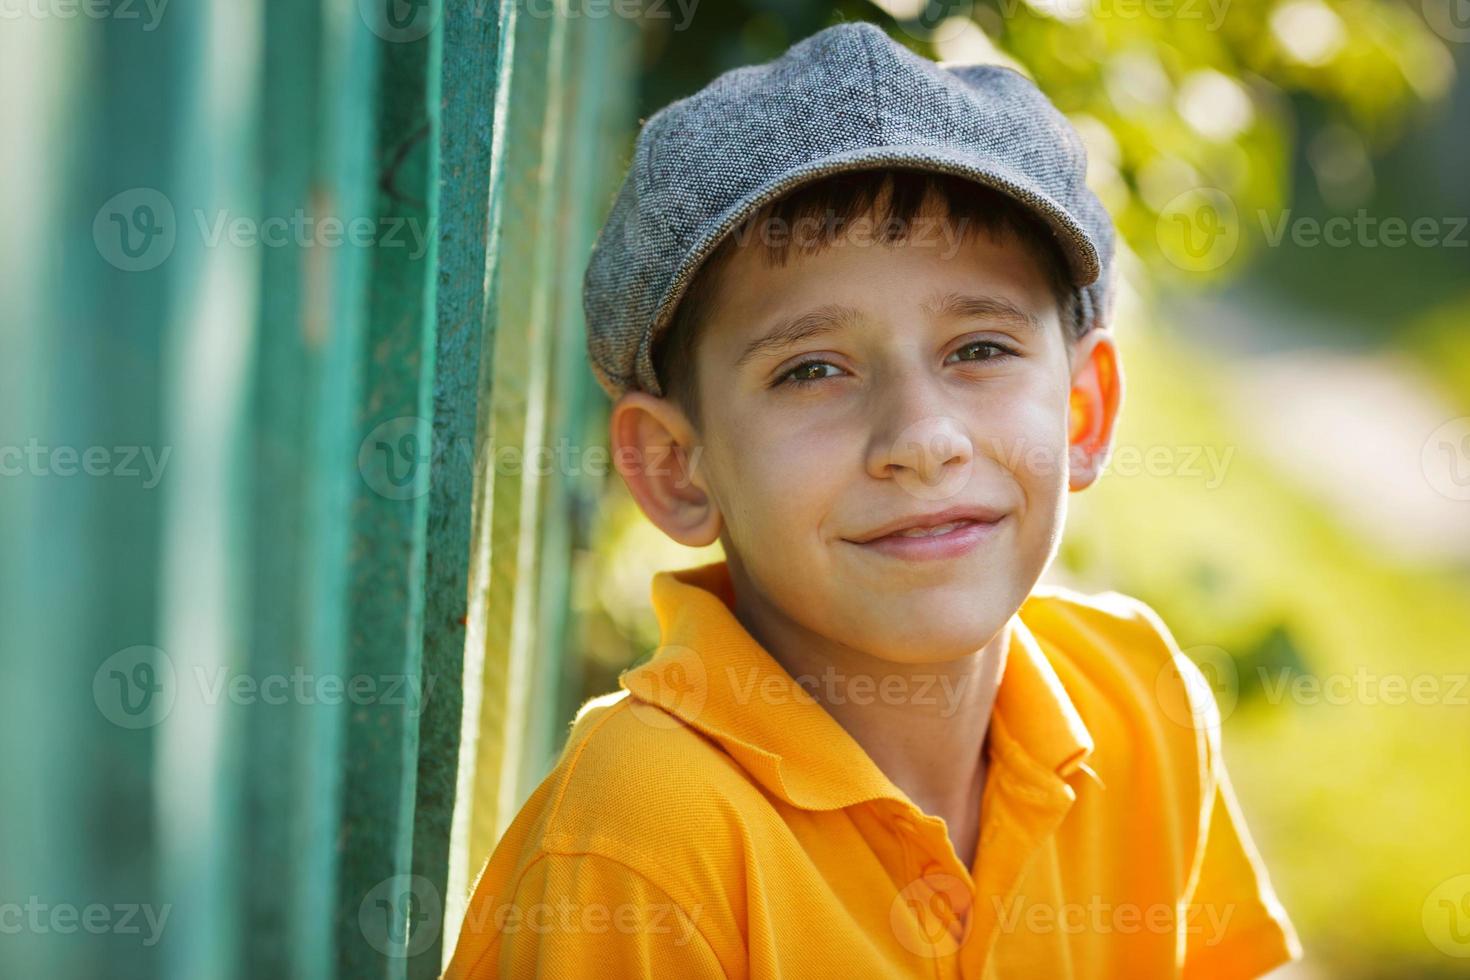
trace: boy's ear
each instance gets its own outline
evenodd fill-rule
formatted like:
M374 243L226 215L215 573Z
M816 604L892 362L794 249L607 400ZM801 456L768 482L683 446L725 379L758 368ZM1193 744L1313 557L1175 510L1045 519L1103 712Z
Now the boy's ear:
M1119 355L1111 332L1105 328L1095 328L1078 341L1074 350L1070 399L1069 444L1069 481L1071 491L1083 490L1097 480L1111 447L1115 422L1121 406L1124 384Z
M641 391L626 391L614 404L610 419L611 450L617 468L635 501L646 516L674 540L689 547L704 547L718 539L723 523L699 464L703 448L685 414L673 401Z

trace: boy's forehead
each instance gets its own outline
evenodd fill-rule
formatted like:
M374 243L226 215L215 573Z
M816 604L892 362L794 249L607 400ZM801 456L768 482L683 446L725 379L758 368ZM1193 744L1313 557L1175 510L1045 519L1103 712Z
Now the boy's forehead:
M862 315L919 310L930 317L975 315L989 304L996 312L1008 307L1039 322L1057 315L1042 265L1025 245L1009 234L991 235L983 231L966 235L952 222L934 227L930 238L912 237L895 242L879 242L850 234L814 249L788 248L779 262L769 248L757 242L736 243L720 270L708 324L732 339L760 330L772 320L817 307L848 308Z

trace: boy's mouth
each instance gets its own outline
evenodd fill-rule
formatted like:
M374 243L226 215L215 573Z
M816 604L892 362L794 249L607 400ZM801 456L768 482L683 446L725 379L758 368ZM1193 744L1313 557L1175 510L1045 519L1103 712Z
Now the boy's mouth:
M894 533L893 536L904 537L931 537L946 534L959 527L972 524L976 522L967 519L948 522L930 527L924 527L908 528Z
M892 557L910 560L923 560L957 557L968 552L981 541L991 536L1005 519L1006 515L995 509L960 507L928 515L920 515L898 519L846 541Z

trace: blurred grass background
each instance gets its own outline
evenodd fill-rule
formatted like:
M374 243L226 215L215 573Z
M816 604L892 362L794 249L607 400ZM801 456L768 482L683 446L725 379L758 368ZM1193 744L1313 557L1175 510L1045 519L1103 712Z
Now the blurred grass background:
M674 18L644 23L640 119L730 67L774 58L792 42L839 19L872 19L905 44L937 60L1006 62L1031 75L1078 127L1090 149L1090 182L1115 216L1122 241L1122 293L1115 322L1128 388L1113 468L1094 488L1073 496L1065 541L1048 578L1091 592L1116 588L1159 610L1180 644L1217 678L1228 762L1255 838L1308 951L1304 962L1281 972L1294 977L1470 977L1470 943L1452 938L1470 929L1470 899L1442 905L1443 885L1470 867L1470 511L1470 442L1447 441L1442 426L1470 415L1470 168L1469 31L1449 3L1384 0L999 0L989 3L720 0L676 31ZM614 476L596 519L596 545L579 556L577 640L583 697L615 689L617 672L657 645L647 592L652 571L713 560L717 550L689 551L667 541L641 517ZM1384 220L1433 221L1429 243L1392 244ZM1332 217L1357 222L1344 245L1313 241L1309 231ZM1429 695L1397 703L1385 677L1422 680ZM1349 697L1290 693L1305 678ZM1162 446L1170 465L1139 465Z

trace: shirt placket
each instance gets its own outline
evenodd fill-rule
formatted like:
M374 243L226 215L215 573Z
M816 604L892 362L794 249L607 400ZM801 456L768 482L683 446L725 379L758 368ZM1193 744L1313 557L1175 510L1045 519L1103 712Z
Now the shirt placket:
M905 942L912 952L933 961L935 978L958 976L960 967L959 953L967 940L973 902L972 886L967 876L957 875L933 856L932 849L926 846L923 820L906 810L893 817L893 831L900 845L903 877L906 882L900 896L914 919L915 934Z
M998 911L1013 895L1033 854L1054 832L1071 808L1076 794L1062 777L1053 772L1039 773L1034 781L1021 778L1011 767L999 767L994 772L993 810L988 813L980 841L981 850L990 856L976 865L975 893L981 906L971 916L972 933L964 950L960 974L968 979L985 976L989 956L998 938L1000 927Z

